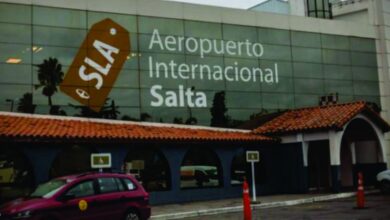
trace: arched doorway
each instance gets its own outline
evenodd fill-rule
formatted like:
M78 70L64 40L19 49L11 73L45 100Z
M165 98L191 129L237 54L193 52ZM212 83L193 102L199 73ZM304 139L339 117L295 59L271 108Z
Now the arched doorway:
M340 169L341 187L347 188L356 185L356 177L358 172L363 172L366 185L374 185L376 181L375 177L378 172L383 169L383 154L378 136L375 130L367 120L362 118L356 118L349 123L344 132L341 144L340 155Z
M181 184L181 188L195 188L218 187L222 187L222 169L220 161L217 155L214 151L210 149L198 148L191 148L186 154L183 160L180 168Z
M95 151L88 147L77 145L66 147L58 154L53 163L50 170L50 178L53 178L67 175L80 173L84 172L91 171L90 157L92 153L95 153Z
M163 153L156 149L152 148L145 149L132 149L127 155L124 162L124 167L125 171L134 175L141 182L143 186L148 192L157 191L165 191L170 190L171 186L171 177L170 170L168 162Z
M11 199L29 194L32 189L34 182L34 177L30 161L26 158L24 154L13 148L9 148L3 145L0 151L0 203Z

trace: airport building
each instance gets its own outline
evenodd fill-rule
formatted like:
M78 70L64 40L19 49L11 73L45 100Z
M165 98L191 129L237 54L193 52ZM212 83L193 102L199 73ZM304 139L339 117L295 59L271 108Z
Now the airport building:
M368 22L341 21L341 12L332 15L335 19L323 13L326 19L161 1L143 0L80 1L0 0L0 145L0 197L6 198L27 193L33 186L51 178L72 173L90 171L90 153L110 153L112 160L112 171L125 171L136 175L151 194L151 201L155 204L234 197L241 195L241 184L244 176L250 177L250 165L245 160L245 151L259 151L261 160L256 163L256 182L259 195L277 193L291 193L327 190L338 191L356 185L355 175L360 171L364 172L367 185L375 185L375 174L387 167L390 150L386 133L389 129L389 76L390 2L385 0L366 3Z

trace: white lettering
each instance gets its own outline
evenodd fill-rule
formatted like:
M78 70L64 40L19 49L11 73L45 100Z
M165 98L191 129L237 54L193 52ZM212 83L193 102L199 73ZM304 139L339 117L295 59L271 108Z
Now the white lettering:
M152 86L150 91L152 96L157 99L156 101L152 101L151 104L151 106L156 107L162 106L164 100L162 96L156 91L158 90L162 90L162 86L160 85L156 85Z
M119 49L105 43L98 40L95 40L93 44L93 45L107 60L111 63L115 62L114 61L114 58L112 57L112 53L117 54L119 53Z

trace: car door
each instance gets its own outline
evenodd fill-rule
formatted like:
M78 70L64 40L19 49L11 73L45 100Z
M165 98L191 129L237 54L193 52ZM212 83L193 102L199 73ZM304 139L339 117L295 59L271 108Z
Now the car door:
M93 179L82 181L72 186L59 197L59 199L62 203L62 207L58 210L58 214L64 218L62 219L73 220L92 220L90 219L96 220L100 219L101 214L97 206L96 207L96 202L99 196L96 192L96 184Z
M99 207L101 214L104 218L117 219L121 219L125 213L125 208L124 199L125 199L123 191L124 191L124 187L118 178L112 177L102 177L97 179L97 185L98 189L99 197L96 202L97 207Z

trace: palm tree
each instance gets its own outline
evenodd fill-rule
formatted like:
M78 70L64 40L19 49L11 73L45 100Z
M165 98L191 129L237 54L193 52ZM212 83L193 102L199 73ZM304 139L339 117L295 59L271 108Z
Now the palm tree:
M48 97L48 103L51 108L52 104L52 100L51 98L57 90L57 86L62 82L64 74L62 70L62 66L58 61L56 58L52 58L50 57L49 59L45 59L41 64L36 65L38 68L38 79L40 83L40 85L35 86L35 90L41 87L43 87L42 94Z

